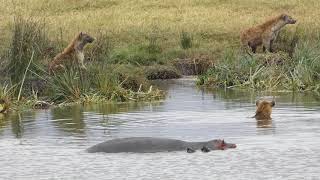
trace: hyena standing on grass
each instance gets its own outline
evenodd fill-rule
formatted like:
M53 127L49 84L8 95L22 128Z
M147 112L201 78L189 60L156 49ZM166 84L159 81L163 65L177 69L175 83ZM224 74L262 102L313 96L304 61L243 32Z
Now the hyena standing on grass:
M51 73L57 70L65 68L64 67L64 63L71 60L73 61L77 61L77 63L79 63L80 68L87 69L84 65L84 54L83 50L86 44L88 43L92 43L94 40L94 38L87 34L82 32L80 32L62 52L55 56L53 60L49 64L49 72Z
M242 45L247 49L249 46L254 54L256 51L257 46L263 45L263 51L265 52L266 50L273 53L272 44L276 39L282 27L283 27L287 24L295 24L296 20L286 14L282 14L269 20L262 24L248 29L242 32L240 37Z

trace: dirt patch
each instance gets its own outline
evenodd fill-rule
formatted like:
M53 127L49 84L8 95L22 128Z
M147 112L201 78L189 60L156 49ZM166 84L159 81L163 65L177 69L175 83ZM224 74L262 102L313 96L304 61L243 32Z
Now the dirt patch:
M145 70L146 77L148 80L163 79L173 79L180 78L181 76L181 75L178 71L178 70L173 67L169 66L165 66L157 65L158 66L154 66L146 67Z
M208 56L204 55L200 55L200 56L191 57L183 58L178 58L173 61L173 65L180 71L182 75L197 75L204 74L207 70L208 68L213 67L214 63L213 62Z

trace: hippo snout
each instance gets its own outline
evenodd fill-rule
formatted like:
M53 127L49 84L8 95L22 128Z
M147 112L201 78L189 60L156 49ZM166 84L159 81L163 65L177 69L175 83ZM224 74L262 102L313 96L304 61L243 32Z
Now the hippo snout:
M223 140L222 139L220 146L222 150L224 150L230 148L236 148L236 144L231 143L227 143Z

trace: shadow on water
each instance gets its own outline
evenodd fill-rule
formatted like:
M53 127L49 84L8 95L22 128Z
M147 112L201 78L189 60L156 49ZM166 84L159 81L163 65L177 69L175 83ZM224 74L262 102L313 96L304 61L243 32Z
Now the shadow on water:
M110 120L109 115L111 114L115 114L136 111L140 111L144 109L149 103L136 103L130 102L128 103L120 103L96 104L76 105L68 107L64 107L54 108L51 111L53 122L57 125L57 129L67 132L72 133L76 133L80 134L85 133L86 129L86 123L90 125L91 121L95 123L97 122L98 129L107 130L111 127L118 126L125 122L120 121L116 121ZM159 104L161 103L150 103L153 105Z

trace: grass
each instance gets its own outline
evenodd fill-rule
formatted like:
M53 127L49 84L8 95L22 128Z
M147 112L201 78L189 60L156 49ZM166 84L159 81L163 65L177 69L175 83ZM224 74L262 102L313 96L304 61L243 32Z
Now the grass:
M41 102L52 104L61 104L83 102L99 102L112 101L116 102L121 101L148 101L157 100L163 98L164 93L152 87L146 78L144 68L136 65L131 65L127 59L124 64L117 62L112 62L112 57L110 54L112 50L112 45L106 33L101 32L95 44L87 49L87 56L88 60L87 64L88 70L84 71L80 70L78 66L75 66L71 63L65 63L67 70L50 75L46 72L48 60L52 59L56 53L49 53L66 46L66 42L59 40L49 40L46 33L47 26L42 21L32 18L26 19L20 16L16 16L13 25L11 42L6 51L2 56L7 62L6 65L8 70L1 70L5 81L1 82L3 86L0 98L7 100L7 102L13 105L15 109L23 109L29 107L41 106ZM146 53L150 54L159 53L155 51L156 43L150 40L151 44L144 49L149 48Z
M237 46L239 41L239 32L243 29L263 21L270 16L276 15L283 12L287 12L297 19L300 26L310 30L319 29L320 23L314 19L319 16L318 11L320 4L317 0L304 1L288 0L280 2L276 0L232 0L234 1L208 0L200 1L196 0L186 1L182 0L172 1L167 0L161 1L146 1L134 0L129 2L124 0L99 0L95 1L81 0L58 0L54 1L46 0L29 0L25 1L14 0L10 1L3 1L0 7L0 14L2 18L0 22L0 27L8 27L8 24L12 23L12 15L18 13L24 16L31 16L37 18L46 17L46 21L49 26L48 31L49 37L53 39L59 35L60 29L63 29L63 38L70 39L79 31L86 31L93 35L97 35L101 29L106 30L118 47L126 48L129 45L144 44L147 40L146 36L151 33L157 34L160 44L164 51L180 46L180 36L181 32L185 31L192 34L193 44L193 48L207 49L211 52L217 53L230 46ZM10 32L5 28L2 38L8 39Z
M246 54L242 54L233 50L226 51L222 62L217 63L216 65L198 78L198 84L202 85L227 88L241 88L257 90L278 91L314 91L319 92L320 84L320 69L319 65L320 61L320 44L317 37L312 40L303 34L294 34L294 37L291 37L292 42L299 38L299 43L296 43L292 51L290 47L285 52L280 50L276 53L257 54L250 56ZM283 36L290 37L290 34L283 33ZM284 45L278 44L278 48Z
M320 4L317 0L300 1L294 0L277 1L273 0L202 0L153 1L98 0L94 1L82 0L25 0L13 0L0 2L0 41L1 74L4 78L3 86L10 89L10 97L14 103L21 87L21 100L49 100L57 103L77 101L78 102L144 100L157 99L163 96L158 90L151 88L147 78L174 76L179 75L172 66L173 59L191 59L203 55L214 61L214 68L209 69L207 73L200 76L197 84L228 88L247 88L263 90L297 90L302 91L319 89L318 81L319 65L319 34L320 22L315 20L320 16L318 12ZM239 32L243 29L265 21L266 18L286 12L298 20L298 24L285 27L275 45L278 53L272 54L258 54L251 57L239 52ZM95 37L96 41L86 48L86 60L87 72L81 72L75 68L50 78L46 71L48 61L64 48L68 43L79 31L84 31ZM30 67L26 69L33 54L33 59Z

